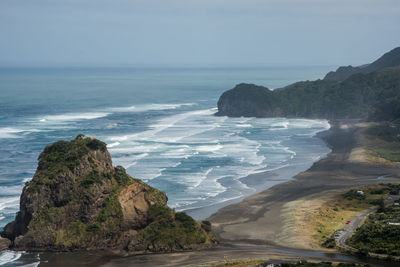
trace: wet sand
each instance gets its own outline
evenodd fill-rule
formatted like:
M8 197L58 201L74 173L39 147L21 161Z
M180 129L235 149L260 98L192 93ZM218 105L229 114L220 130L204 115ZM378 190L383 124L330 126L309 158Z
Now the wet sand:
M335 122L329 131L322 133L320 137L324 139L333 151L325 158L315 163L310 169L295 176L294 180L277 185L258 194L248 197L239 203L222 208L209 218L215 227L215 231L221 240L228 243L245 242L251 244L273 245L289 247L294 247L289 243L284 221L284 204L318 193L381 182L377 177L389 174L400 178L400 168L396 165L388 165L360 160L348 159L353 150L362 146L360 138L363 127L356 127L354 123Z
M40 266L55 266L59 267L82 266L91 267L104 266L108 267L115 266L138 266L143 267L166 266L208 266L234 260L241 260L254 259L269 260L273 259L291 261L296 262L303 259L318 261L324 261L341 262L345 261L352 262L362 262L364 260L341 254L332 254L320 252L312 252L304 250L287 250L283 248L255 246L246 246L222 246L218 248L207 250L170 253L166 254L158 254L140 255L125 257L118 257L112 256L103 252L82 252L60 253L44 253L40 256L41 260ZM396 265L387 265L391 267Z

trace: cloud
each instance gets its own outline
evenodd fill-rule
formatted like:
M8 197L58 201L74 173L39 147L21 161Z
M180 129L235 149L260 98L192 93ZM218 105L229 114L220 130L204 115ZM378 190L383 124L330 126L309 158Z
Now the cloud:
M0 44L0 65L12 62L54 63L139 64L189 64L265 64L315 64L347 62L352 59L357 63L367 61L367 55L375 56L399 44L398 25L400 25L400 1L396 0L214 0L59 0L18 0L1 0L0 5L0 33L2 37Z

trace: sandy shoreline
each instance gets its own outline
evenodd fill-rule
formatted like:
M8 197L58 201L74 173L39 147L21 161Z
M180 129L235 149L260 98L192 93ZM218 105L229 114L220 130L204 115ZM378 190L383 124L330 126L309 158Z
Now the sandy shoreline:
M316 136L310 137L314 139L309 142L320 142L320 145L324 147L325 151L318 154L319 159L313 160L306 160L300 157L293 160L289 164L280 166L274 169L270 169L266 168L256 173L252 173L247 176L239 178L240 182L252 189L254 191L245 195L236 197L229 200L213 204L212 205L195 208L185 210L183 211L197 220L202 220L206 219L219 211L221 208L242 202L246 198L256 195L277 185L293 180L297 174L307 170L318 160L327 156L331 151L329 147L326 147L326 143L319 137L327 133L331 130L327 129L320 132Z
M305 242L294 242L286 228L288 219L284 212L287 204L314 194L357 186L382 182L374 178L389 174L400 177L400 168L396 165L390 165L368 162L363 159L356 159L349 157L355 149L359 149L362 145L360 139L362 128L353 123L346 122L335 122L330 130L319 135L333 150L327 157L316 162L310 169L295 176L294 180L279 184L258 194L248 197L239 203L222 208L216 213L212 215L209 219L214 225L216 233L223 242L231 243L244 242L252 244L274 245L295 248L314 249Z

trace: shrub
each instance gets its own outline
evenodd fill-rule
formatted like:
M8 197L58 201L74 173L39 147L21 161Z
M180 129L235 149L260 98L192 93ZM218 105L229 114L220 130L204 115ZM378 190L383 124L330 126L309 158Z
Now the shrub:
M211 224L209 221L204 220L203 222L202 220L201 227L207 232L211 232L212 229Z
M179 212L175 214L175 219L179 222L180 222L182 226L185 230L187 232L191 232L196 230L196 221L191 217L185 213L183 212Z
M164 223L169 223L173 221L173 211L165 205L156 205L158 204L150 206L149 213L149 220L152 221L158 221Z
M107 149L107 147L105 143L97 139L92 138L88 138L86 142L86 146L92 150L102 150L100 151L105 152Z
M89 188L91 185L96 183L101 184L103 179L104 178L102 174L101 174L96 170L94 170L88 174L84 180L82 180L81 185L85 188Z
M117 166L116 168L115 166L115 171L114 176L118 184L122 186L127 184L132 181L132 179L126 172L125 168L121 166Z
M364 194L360 194L356 192L358 191L351 189L353 190L350 190L343 195L343 197L349 200L355 199L360 200L361 200L365 199L365 195Z
M375 189L377 190L373 190L369 193L374 194L383 194L384 193L384 189Z
M88 225L87 224L86 231L90 233L94 233L96 234L100 233L101 227L100 223L98 222L94 222L94 223Z
M322 245L323 247L330 248L334 248L336 245L335 239L333 237L329 237Z

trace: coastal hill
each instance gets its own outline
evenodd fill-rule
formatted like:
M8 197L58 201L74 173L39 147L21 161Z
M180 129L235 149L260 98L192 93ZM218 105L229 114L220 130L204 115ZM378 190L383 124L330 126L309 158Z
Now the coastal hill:
M70 141L59 141L46 147L39 157L38 168L32 180L25 185L20 200L20 209L14 221L5 226L2 236L2 241L9 239L10 248L17 250L38 251L49 251L92 250L102 249L132 253L171 251L207 247L215 242L211 229L211 225L206 221L199 223L184 213L176 212L168 207L166 194L128 175L122 166L113 167L110 155L104 142L80 135Z
M299 117L333 119L344 119L351 118L394 121L400 118L400 65L382 69L378 71L367 73L357 73L341 82L334 81L327 79L322 80L298 82L283 88L277 89L272 91L265 87L252 84L239 84L234 88L223 93L218 102L218 111L215 115L238 117L242 116L269 117ZM373 66L382 66L381 62L397 62L397 58L400 47L386 54L379 60L375 61ZM394 55L395 60L388 60L388 55Z
M330 72L325 76L324 80L331 81L343 81L353 75L357 73L361 73L365 74L381 70L385 68L396 66L400 65L400 47L398 47L386 53L378 59L372 63L360 66L354 67L350 66L344 67L345 66L340 67L335 71Z

